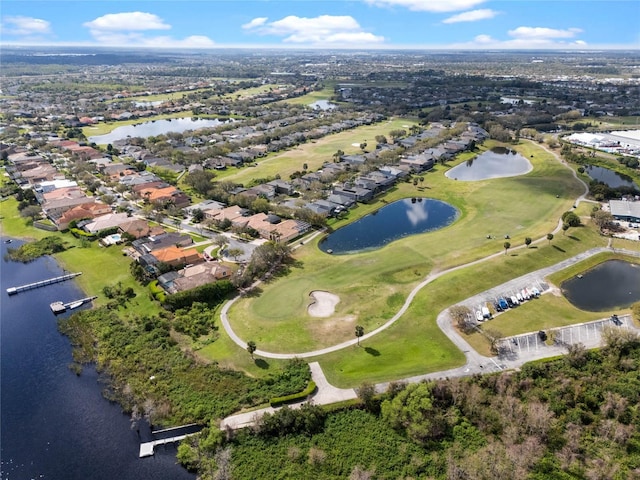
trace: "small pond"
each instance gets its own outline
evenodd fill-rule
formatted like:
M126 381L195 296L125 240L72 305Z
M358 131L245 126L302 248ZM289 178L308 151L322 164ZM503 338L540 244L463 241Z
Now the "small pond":
M577 308L588 311L602 311L620 308L626 308L640 300L640 265L635 264L620 260L609 260L599 265L579 276L574 277L564 282L561 287L566 298Z
M318 245L323 251L338 254L344 254L376 249L381 247L395 240L411 235L422 233L439 229L451 224L458 217L458 212L453 206L438 200L422 198L415 199L405 199L394 202L383 207L379 210L335 231Z
M465 181L476 181L494 178L518 176L530 172L533 168L530 162L524 157L515 151L502 147L496 147L481 154L476 157L454 167L445 174L448 178Z
M317 101L310 104L308 105L312 108L315 109L326 110L330 110L335 108L338 106L335 104L331 103L327 100L317 100Z
M585 172L593 179L603 183L612 188L615 188L625 186L632 187L640 190L640 188L634 183L632 178L626 175L602 167L591 165L587 165L585 168Z
M176 119L169 119L149 121L134 125L119 126L107 134L88 137L88 141L98 144L108 144L130 137L138 137L145 138L173 132L181 133L185 131L217 126L224 123L217 119L174 118Z

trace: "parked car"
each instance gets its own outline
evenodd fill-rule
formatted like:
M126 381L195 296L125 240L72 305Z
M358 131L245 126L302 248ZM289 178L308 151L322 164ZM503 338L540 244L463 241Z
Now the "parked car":
M497 312L501 312L503 309L501 305L497 302L495 302L494 305L494 307Z
M519 305L520 302L518 301L517 297L512 295L511 298L512 303L515 305Z
M501 296L498 301L498 305L500 306L502 310L505 310L509 308L508 302L503 298Z
M484 318L481 312L482 311L475 311L475 315L477 320L480 322L484 321Z

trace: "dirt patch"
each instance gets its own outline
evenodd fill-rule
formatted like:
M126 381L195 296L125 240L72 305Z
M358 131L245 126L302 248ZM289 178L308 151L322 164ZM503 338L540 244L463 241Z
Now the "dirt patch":
M330 317L335 311L335 307L340 300L339 296L323 291L313 291L309 294L314 300L308 307L308 312L310 316L323 318Z

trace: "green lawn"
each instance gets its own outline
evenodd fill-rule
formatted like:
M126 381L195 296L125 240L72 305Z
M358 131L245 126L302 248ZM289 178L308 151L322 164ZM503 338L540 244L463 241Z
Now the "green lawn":
M334 95L334 90L333 86L326 86L324 89L316 91L311 92L302 96L288 99L283 102L290 104L295 105L309 105L319 100L330 100Z
M129 305L131 312L142 314L158 314L159 306L150 300L147 289L136 282L130 274L129 269L131 259L123 254L120 246L101 247L97 241L89 243L85 246L69 233L49 232L31 227L17 214L17 201L12 198L0 203L2 235L19 238L32 239L38 239L53 235L62 237L70 248L54 256L66 270L75 272L80 271L83 273L74 280L87 296L97 295L96 305L104 304L108 301L102 293L102 289L107 285L111 286L121 282L124 287L132 287L136 292L136 296Z
M258 160L257 166L253 167L232 168L218 173L216 180L228 180L245 185L255 178L275 177L277 173L285 180L289 180L290 175L294 172L303 170L303 164L307 164L309 171L316 171L326 162L332 162L334 152L341 150L348 154L356 154L362 152L359 147L362 142L367 143L369 149L375 148L375 135L388 135L390 131L412 125L417 122L407 119L394 119L372 125L367 125L328 136L305 143L287 151L270 154Z
M262 350L284 352L300 352L331 345L353 338L356 323L371 331L384 323L397 311L412 288L431 271L443 270L502 250L503 234L510 233L512 247L511 254L481 265L450 274L423 289L405 316L391 328L364 343L380 353L362 353L363 349L348 349L323 357L321 361L331 381L339 385L356 385L363 380L380 381L448 368L459 364L463 358L435 325L435 318L440 311L465 298L523 273L552 264L593 246L606 244L604 240L588 227L571 229L567 236L557 235L551 246L546 242L526 250L512 250L524 242L524 237L541 238L554 229L562 212L568 210L582 190L569 171L534 143L523 143L517 148L534 163L534 170L526 176L477 182L460 182L444 177L445 167L439 166L425 176L424 190L420 192L411 184L401 184L384 199L390 201L420 194L448 201L461 211L460 218L452 225L440 231L409 237L373 252L350 255L327 255L317 248L317 240L298 250L295 257L303 267L294 267L288 276L261 286L262 295L238 302L231 310L230 317L234 330L243 338L254 340ZM341 297L334 316L328 319L311 318L306 312L311 290L328 290ZM370 205L362 205L351 213L351 220L385 205L379 200ZM496 239L486 240L490 232Z

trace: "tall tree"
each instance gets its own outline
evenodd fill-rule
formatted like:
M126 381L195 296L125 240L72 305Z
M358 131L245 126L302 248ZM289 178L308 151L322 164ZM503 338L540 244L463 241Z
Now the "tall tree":
M511 246L510 242L506 241L508 242L504 242L505 255L506 255L508 250Z
M546 237L549 243L550 244L554 237L555 236L551 233L548 233Z
M530 237L526 237L525 240L525 244L528 249L530 247L528 246L532 243L532 239Z
M364 327L360 325L357 325L355 328L355 335L357 338L357 344L359 347L360 343L360 339L364 334Z
M254 353L257 349L257 346L255 342L254 341L251 341L247 342L246 350L248 351L251 356L252 359L254 359Z

